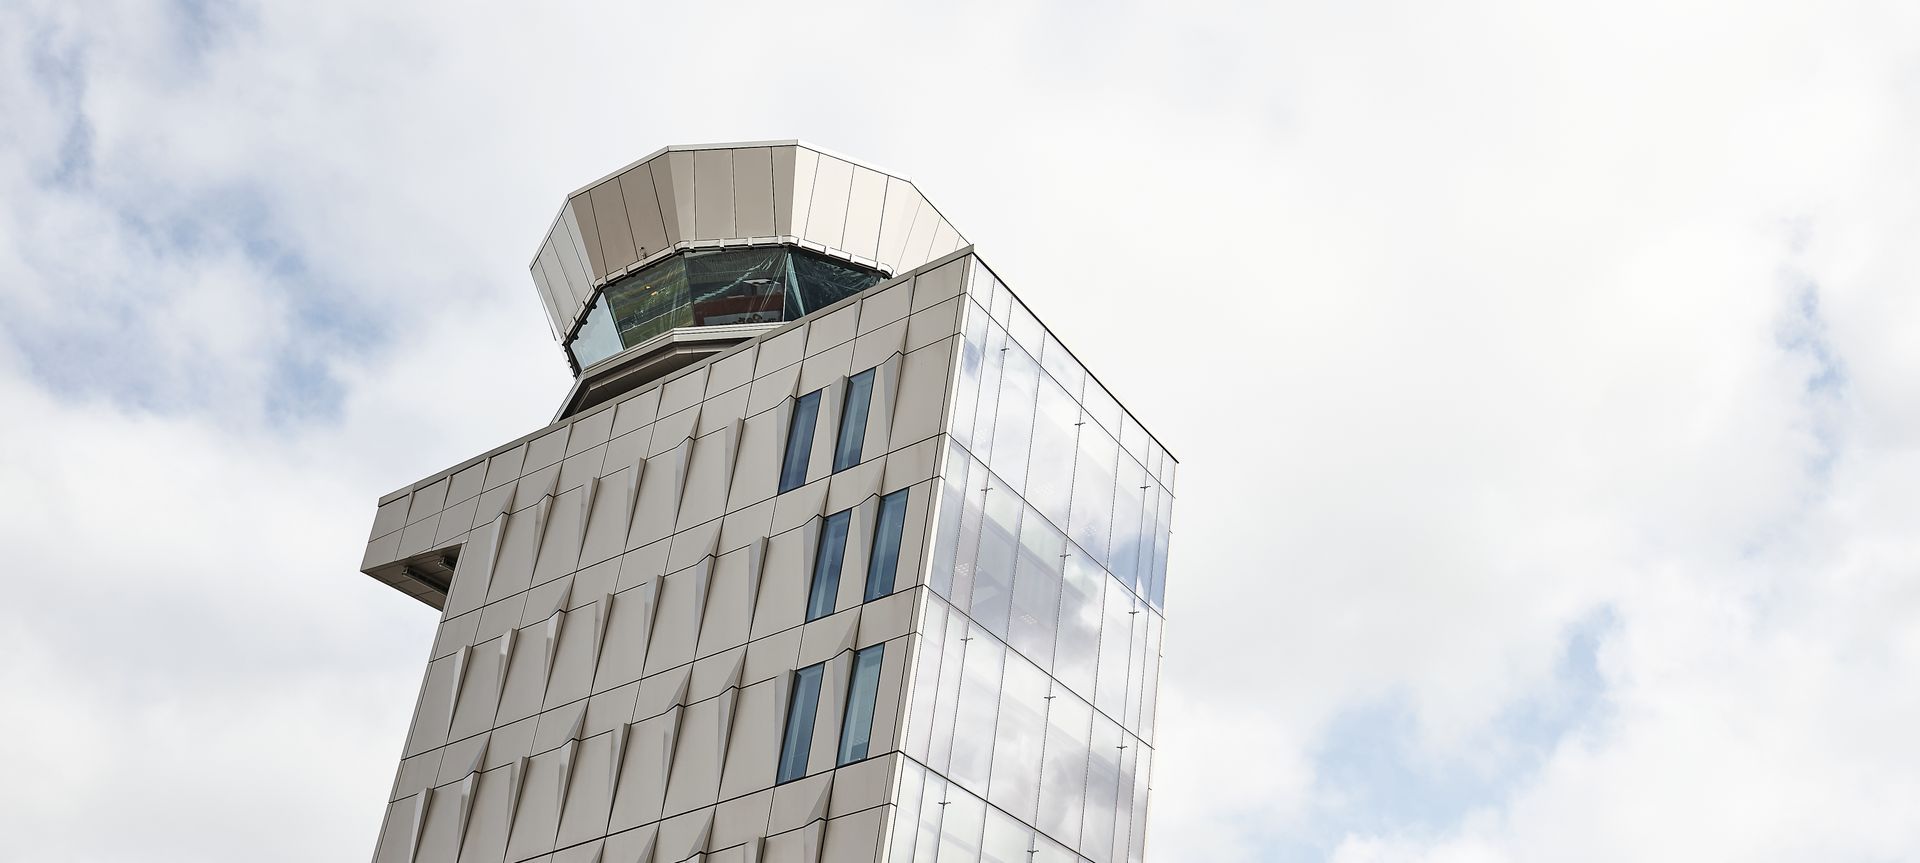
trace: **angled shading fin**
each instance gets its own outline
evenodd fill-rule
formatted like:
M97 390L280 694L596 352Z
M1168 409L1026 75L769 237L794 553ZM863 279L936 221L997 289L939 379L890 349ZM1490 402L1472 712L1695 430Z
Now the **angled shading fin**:
M585 482L583 497L580 504L580 512L578 521L576 541L576 554L584 554L584 545L597 494L599 479L595 477L589 477Z
M550 682L566 612L557 609L546 621L543 666L543 675Z
M615 730L612 745L607 793L610 805L620 780L624 765L624 755L630 736L631 722L624 722Z
M626 488L626 517L622 543L624 548L626 534L631 532L633 520L636 514L641 480L647 463L643 456L635 459L628 477Z
M703 623L713 579L714 557L709 555L696 565L694 573L694 606L692 619L695 627L696 637Z
M506 680L518 634L518 629L509 629L500 640L498 665L496 670L495 707L496 713L504 695L504 685Z
M509 767L509 783L506 818L506 824L510 834L528 772L529 756L520 756Z
M754 540L747 548L747 591L745 612L748 632L751 632L764 572L764 568L769 542L768 538L763 536Z
M729 496L732 487L744 425L744 419L734 419L721 433L725 435L723 442L724 446L723 475L720 487L724 495Z
M412 863L417 860L421 847L428 808L434 793L434 789L429 787L421 791L416 797L410 834L408 861Z
M471 662L471 646L463 646L454 656L452 691L447 710L447 726L449 735L451 735L453 721L464 684L464 679Z
M458 807L458 833L456 841L454 857L457 860L468 832L478 778L477 772L470 772L461 782L459 790Z
M494 518L491 529L491 539L485 566L483 570L489 586L497 568L497 564L500 557L501 547L510 515L503 510Z
M597 673L597 667L608 630L612 607L615 597L613 593L603 593L596 605L591 660L590 681Z

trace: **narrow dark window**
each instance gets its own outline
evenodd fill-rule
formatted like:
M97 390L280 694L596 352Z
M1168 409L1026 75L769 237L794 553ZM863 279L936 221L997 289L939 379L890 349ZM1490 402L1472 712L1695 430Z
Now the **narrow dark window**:
M805 777L824 666L817 664L794 672L793 685L776 780L778 784Z
M878 690L879 676L882 666L884 644L879 644L858 651L854 658L848 697L841 734L837 763L843 765L866 758L868 754Z
M787 439L780 479L779 492L784 493L805 484L807 469L819 407L820 391L816 390L801 397L795 402Z
M870 369L848 379L848 387L842 410L833 466L835 473L860 464L875 371Z
M868 563L864 601L872 601L893 593L903 532L908 490L903 489L884 496L880 501L872 547Z
M806 620L811 621L834 613L840 572L843 562L846 541L852 510L845 510L826 517L822 526L816 553L807 608Z

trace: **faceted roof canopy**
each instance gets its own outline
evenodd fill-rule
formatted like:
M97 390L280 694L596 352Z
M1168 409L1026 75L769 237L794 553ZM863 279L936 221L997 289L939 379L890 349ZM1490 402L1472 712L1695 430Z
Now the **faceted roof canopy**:
M574 193L561 208L529 269L557 339L564 339L582 319L598 288L633 270L686 249L752 244L789 243L825 252L892 274L906 271L966 245L966 241L909 180L796 141L667 147Z

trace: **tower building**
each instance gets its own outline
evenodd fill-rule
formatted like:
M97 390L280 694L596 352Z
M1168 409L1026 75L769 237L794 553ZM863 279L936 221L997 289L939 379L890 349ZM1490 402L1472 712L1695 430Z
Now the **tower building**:
M1139 863L1145 854L1175 461L994 274L911 181L795 141L665 148L567 197L529 270L575 380L553 423L380 498L361 570L442 613L373 858L379 863Z

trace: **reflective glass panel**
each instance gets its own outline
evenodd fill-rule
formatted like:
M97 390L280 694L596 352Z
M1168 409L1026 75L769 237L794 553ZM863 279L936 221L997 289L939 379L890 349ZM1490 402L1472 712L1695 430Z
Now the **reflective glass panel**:
M1130 836L1127 858L1131 863L1139 863L1143 860L1146 829L1147 805L1153 750L1142 745L1137 751L1134 775Z
M985 457L991 453L994 436L1001 377L1008 341L1005 331L996 324L988 323L987 344L981 371L980 395L975 417L970 447L976 456Z
M937 774L928 773L922 792L918 834L915 840L913 858L918 863L935 863L942 835L942 824L950 784Z
M866 587L863 601L871 601L891 594L894 588L907 502L908 488L883 496L879 503L872 548L869 556Z
M800 397L795 401L784 452L779 490L782 494L806 483L806 472L811 453L813 435L817 421L821 391L817 390Z
M972 596L984 514L985 499L994 480L983 464L972 459L967 476L968 485L956 538L956 556L952 586L948 599L960 608L966 609Z
M1040 669L1016 654L1009 654L1006 661L995 739L989 798L993 804L1026 820L1033 820L1038 798L1050 681Z
M1009 644L1045 669L1051 669L1058 616L1065 537L1030 507L1021 520L1019 548L1013 587L1013 608L1009 628Z
M792 281L796 288L787 293L786 320L794 320L859 292L880 282L881 275L852 265L799 250L792 250L790 254Z
M1133 632L1134 604L1130 593L1110 583L1106 594L1099 653L1099 665L1095 702L1097 708L1111 717L1123 717L1128 680L1128 664L1133 644Z
M1075 358L1050 334L1045 337L1045 345L1042 350L1041 363L1050 376L1072 396L1077 404L1082 392L1086 377L1086 373Z
M627 276L609 285L605 292L623 347L632 347L676 327L693 325L693 316L687 293L685 260L680 257L674 257Z
M1088 762L1086 792L1079 849L1081 854L1098 863L1111 863L1111 842L1115 825L1116 805L1120 788L1120 763L1125 735L1119 726L1098 713L1094 713Z
M896 810L891 828L892 836L891 845L892 851L888 863L912 863L915 859L915 843L923 790L926 785L927 774L923 767L909 759L900 762L899 787Z
M698 326L779 322L783 319L788 277L787 250L779 247L691 252L684 254L693 323Z
M1096 423L1085 423L1080 428L1071 514L1069 520L1069 536L1103 566L1108 562L1108 545L1112 516L1116 461L1118 456L1118 445Z
M783 783L806 776L808 755L810 750L821 680L824 666L818 664L795 671L776 782Z
M1068 525L1080 416L1080 407L1061 387L1048 379L1040 378L1033 428L1029 473L1023 497L1058 527Z
M939 520L932 560L930 587L937 594L944 597L951 595L961 518L966 492L967 476L970 460L957 442L950 440L944 475L940 487Z
M975 304L968 302L962 305L966 318L959 362L959 371L954 391L951 428L953 438L966 446L972 446L972 434L975 423L985 357L988 326L988 316Z
M832 470L837 473L859 464L862 456L862 449L868 416L875 370L869 369L849 378L841 415Z
M1153 568L1149 582L1150 599L1156 608L1164 608L1164 601L1167 572L1168 546L1170 541L1170 524L1173 499L1171 492L1162 492L1159 503L1159 514L1155 527L1155 544Z
M1032 837L1032 829L998 809L988 809L982 845L982 863L1029 863L1029 853Z
M1078 845L1083 810L1086 772L1093 711L1089 705L1069 692L1055 688L1048 713L1042 782L1036 824L1041 830L1071 845Z
M986 809L985 801L950 784L947 791L947 804L943 813L938 863L980 863L980 842L983 832Z
M959 713L959 701L963 678L964 660L967 645L974 642L969 633L976 630L958 609L947 608L948 620L941 649L943 653L934 713L934 727L930 741L927 765L944 773L950 769L955 745L956 718Z
M977 793L984 793L992 763L993 736L985 730L995 727L1005 650L1000 642L976 626L966 646L962 687L960 692L950 765L946 773L949 779Z
M987 491L971 600L968 607L970 616L1000 637L1006 636L1011 605L1014 568L1017 558L1018 526L1023 507L1019 497L1001 484L997 476L990 480L995 484Z
M845 543L851 516L851 510L845 510L826 517L822 523L809 593L806 620L811 621L833 613L836 602L840 572L844 559Z
M595 301L584 322L569 345L577 365L584 368L619 352L622 346L612 318L603 298Z
M1104 616L1104 597L1111 578L1083 554L1070 549L1065 561L1058 634L1053 669L1054 677L1089 701L1093 698L1098 662L1101 624Z
M946 627L950 609L935 597L928 600L921 614L921 631L915 658L912 699L908 707L904 752L924 763L930 763L929 744L934 734L935 705L938 697Z
M1144 470L1129 456L1123 453L1118 457L1118 474L1115 491L1110 543L1109 570L1123 583L1139 594L1145 595L1147 571L1139 568L1140 551L1144 540L1149 551L1148 560L1150 569L1152 536L1142 536L1142 521L1145 488L1149 483Z
M868 754L880 673L882 666L884 644L878 644L858 651L854 656L838 754L838 764L843 765L866 758Z
M1024 489L1029 450L1032 434L1039 367L1027 353L1014 344L1004 352L1004 362L992 454L987 463L1017 492Z

